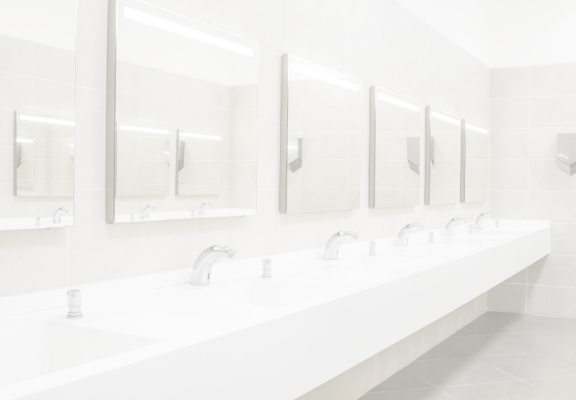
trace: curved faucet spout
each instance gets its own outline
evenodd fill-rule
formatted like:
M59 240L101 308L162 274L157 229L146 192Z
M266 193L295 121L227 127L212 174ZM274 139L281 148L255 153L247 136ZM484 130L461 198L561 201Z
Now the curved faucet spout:
M210 276L212 267L216 260L223 257L232 258L237 252L237 251L227 246L214 245L204 250L197 258L194 264L192 275L191 284L195 286L202 286L210 284Z
M397 243L398 246L406 246L408 243L409 236L411 235L413 231L420 230L424 230L424 225L420 223L410 223L401 229L398 236Z
M211 202L204 202L200 207L198 211L198 215L204 215L207 207L213 206Z
M488 212L483 212L485 213L480 214L476 220L476 222L474 226L475 229L482 229L485 221L489 219L493 219L495 220L495 224L496 228L499 224L498 220L492 213Z
M148 219L150 211L156 209L156 206L152 205L147 205L143 211L141 217L143 219Z
M463 217L455 217L448 221L447 226L446 224L444 235L447 236L452 236L454 235L454 231L457 225L463 224L467 222L467 219Z
M324 256L324 260L336 260L338 255L339 249L340 244L345 241L354 240L358 238L358 233L351 231L339 231L332 236L328 241L325 247Z
M66 209L68 208L62 207L58 209L57 209L53 217L53 223L56 224L60 224L61 222L61 220L62 214L66 213L70 210Z

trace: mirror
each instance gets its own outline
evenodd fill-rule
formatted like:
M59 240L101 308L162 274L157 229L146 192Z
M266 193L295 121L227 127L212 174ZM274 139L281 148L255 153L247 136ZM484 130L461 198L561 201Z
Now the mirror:
M463 155L462 160L462 166L463 170L461 186L461 202L471 203L472 202L484 202L488 200L488 181L489 167L488 148L489 144L487 127L471 122L463 119L462 142Z
M0 166L1 179L0 186L0 230L46 229L72 226L74 222L74 146L76 14L76 0L1 0L0 5L0 148L4 162Z
M420 175L421 155L425 152L421 136L420 105L413 100L375 86L371 88L370 100L370 182L369 207L373 208L394 207L406 207L419 205L420 199Z
M425 149L425 205L458 203L460 199L460 189L462 153L461 144L462 128L461 120L453 115L431 107L426 107Z
M255 215L256 204L258 44L251 41L139 0L110 0L109 16L108 97L107 128L107 222L112 223Z
M360 195L361 106L362 84L360 80L292 55L284 54L282 64L281 154L280 159L280 214L324 211L345 210L359 208Z

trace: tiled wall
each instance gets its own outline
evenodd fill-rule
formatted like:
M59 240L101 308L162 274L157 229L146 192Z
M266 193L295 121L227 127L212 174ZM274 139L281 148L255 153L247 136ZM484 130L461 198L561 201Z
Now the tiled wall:
M465 204L406 208L368 209L368 86L377 85L488 126L490 80L489 69L420 21L392 0L305 1L301 0L149 0L261 43L259 76L257 215L243 218L213 219L109 225L105 223L105 107L107 4L105 0L80 0L79 5L76 104L76 187L75 226L70 229L0 232L0 295L4 295L148 273L190 266L200 251L213 244L227 244L239 250L237 257L250 257L323 246L332 233L342 229L357 230L364 239L396 235L407 222L421 221L431 228L439 228L456 215L472 218L489 207L485 204ZM279 215L280 81L282 53L290 53L361 79L364 85L362 89L360 210L348 211ZM0 77L0 88L8 83Z
M570 176L556 168L557 133L576 133L576 64L565 64L501 69L492 69L491 150L490 201L491 209L499 218L548 219L552 221L552 253L489 293L489 306L490 310L576 318L576 211L576 175Z

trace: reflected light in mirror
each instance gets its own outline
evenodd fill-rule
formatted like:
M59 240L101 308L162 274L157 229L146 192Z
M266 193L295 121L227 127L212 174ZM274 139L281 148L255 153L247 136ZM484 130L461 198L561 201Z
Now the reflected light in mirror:
M202 139L217 140L221 140L221 136L207 133L208 134L202 133L194 133L190 132L180 131L180 137L192 138L197 139Z
M183 25L178 24L168 20L154 16L149 14L129 7L124 7L124 17L145 24L176 34L212 45L250 57L254 57L255 53L254 49L196 30Z
M19 117L19 119L25 121L38 122L59 125L72 126L76 125L74 121L51 118L34 116L22 114Z
M299 73L336 85L352 91L360 91L360 87L353 83L342 80L330 75L307 68L298 64L293 63L291 66L292 70Z
M29 138L17 137L16 141L19 143L34 143L34 140Z
M477 132L483 134L488 134L488 130L487 129L480 126L475 125L468 122L466 122L466 129Z
M169 130L165 129L150 128L144 127L135 126L127 125L118 125L118 130L132 131L146 133L167 134L171 133L170 132Z
M408 102L395 97L386 95L381 93L378 94L378 99L389 103L394 104L412 111L419 111L420 107L416 105L412 104Z
M430 114L431 117L450 123L457 125L461 125L461 121L459 120L446 115L435 111L431 111Z

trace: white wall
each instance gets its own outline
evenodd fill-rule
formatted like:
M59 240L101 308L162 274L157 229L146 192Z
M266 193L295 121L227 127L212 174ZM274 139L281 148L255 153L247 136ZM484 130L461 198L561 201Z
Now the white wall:
M451 0L397 0L402 4L444 35L475 56L491 68L576 62L576 5L573 0Z
M576 133L576 63L499 69L492 70L491 188L490 195L491 210L500 218L539 219L548 219L552 221L552 254L489 292L489 309L499 311L576 318L576 216L574 205L576 201L576 175L569 176L556 167L557 133Z
M238 257L264 256L268 254L323 246L330 235L341 229L357 230L363 239L395 235L405 223L420 220L430 228L443 226L449 218L459 215L471 218L488 209L487 205L473 204L373 210L368 208L368 87L375 84L454 114L467 117L485 125L489 124L489 69L391 0L346 0L338 2L327 0L154 0L154 2L257 41L261 44L259 101L258 212L256 216L230 219L155 222L139 224L106 225L105 220L105 103L107 4L105 0L79 0L77 85L76 186L75 228L0 233L0 295L43 289L185 267L190 265L201 250L216 243L227 244L239 250ZM292 215L278 214L280 95L280 57L286 51L362 79L364 83L363 92L361 209L353 211Z

